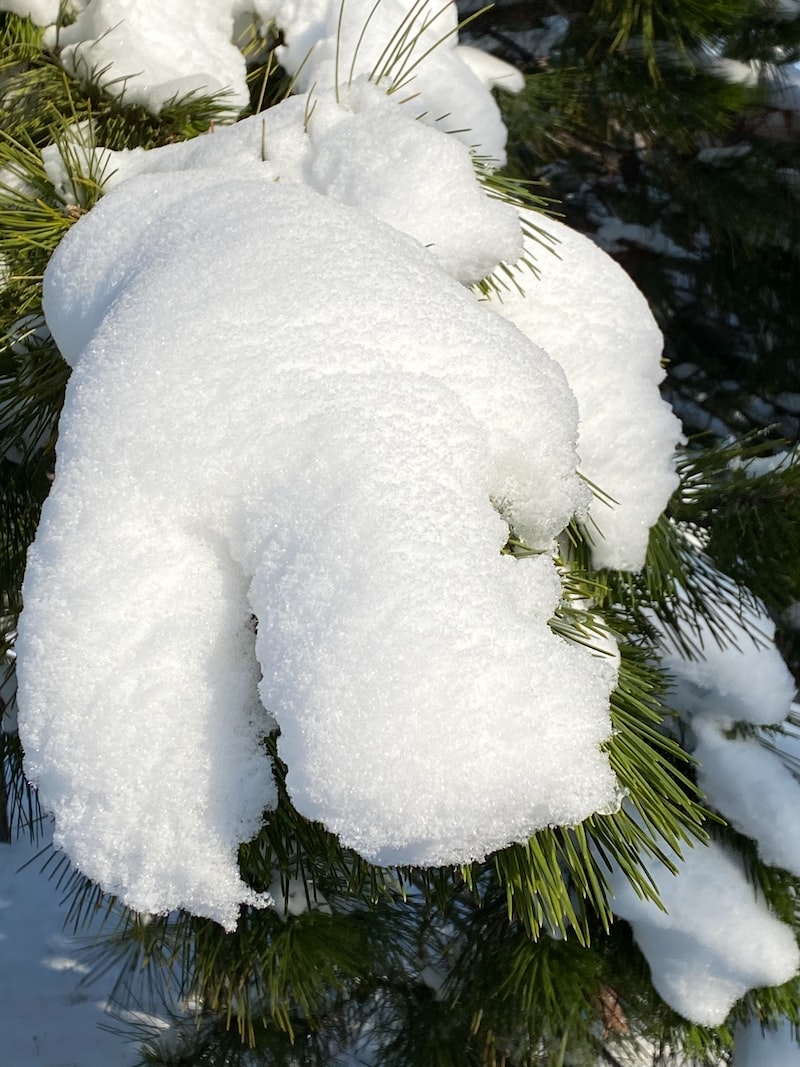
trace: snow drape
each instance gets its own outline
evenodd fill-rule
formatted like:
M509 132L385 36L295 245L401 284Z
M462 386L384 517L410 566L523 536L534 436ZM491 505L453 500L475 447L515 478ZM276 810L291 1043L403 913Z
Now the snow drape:
M270 795L268 766L257 741L269 724L254 708L253 613L263 703L277 719L293 802L372 860L442 864L475 858L548 824L577 821L615 800L615 782L599 746L609 733L608 700L615 673L612 664L556 637L547 626L561 592L550 556L520 561L500 555L509 527L492 504L535 544L546 547L584 497L575 469L575 402L558 367L439 269L418 242L307 189L206 173L140 176L115 190L62 242L46 278L46 310L55 338L74 365L60 435L57 477L29 561L19 647L22 717L29 771L57 817L58 839L82 869L142 911L181 905L231 924L235 900L252 898L236 886L235 845L255 832ZM253 271L252 249L259 248L269 272Z
M56 479L29 559L19 640L20 720L29 773L57 820L57 841L83 871L139 911L163 912L179 906L233 927L240 903L266 903L240 881L237 845L255 834L275 795L262 738L277 725L292 803L376 863L442 864L473 860L548 825L569 825L620 802L605 752L616 660L564 641L547 625L562 596L554 542L574 514L586 516L590 495L578 472L578 404L569 383L584 350L576 320L592 335L603 312L565 288L563 313L577 343L563 367L460 283L475 281L523 250L518 214L482 191L466 144L420 122L414 101L392 98L354 66L352 79L191 142L144 153L97 153L110 193L63 239L45 277L45 313L55 340L73 369L61 422ZM599 299L625 292L631 356L651 383L659 377L657 333L643 299L631 299L628 279L608 269ZM667 414L645 462L653 464L666 503L675 425ZM500 554L511 528L538 553L522 561ZM574 271L599 254L585 242L567 247ZM632 512L635 541L627 558L641 560L644 517ZM626 407L618 402L609 415L610 442ZM57 185L59 160L46 152L48 169ZM430 58L432 86L448 80Z

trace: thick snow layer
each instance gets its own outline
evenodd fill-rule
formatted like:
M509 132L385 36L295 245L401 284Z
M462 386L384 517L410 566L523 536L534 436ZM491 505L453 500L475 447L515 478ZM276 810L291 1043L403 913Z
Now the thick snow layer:
M344 4L336 0L254 0L254 8L265 22L272 20L283 29L286 45L279 53L281 63L296 77L300 90L337 88L342 93L358 75L367 75L382 88L408 100L423 121L458 137L482 155L502 164L505 160L506 131L498 108L486 85L500 84L514 92L522 87L505 64L502 72L495 61L476 61L471 50L458 47L456 5L430 0L350 0Z
M675 860L679 874L674 875L656 859L647 865L666 911L662 911L653 902L639 898L621 871L614 870L608 879L615 897L612 903L613 912L631 923L634 936L649 965L654 988L673 1009L686 1018L703 1026L721 1026L735 1002L750 989L781 984L794 976L800 965L800 955L791 928L773 915L747 879L737 858L717 843L685 848L683 861ZM661 843L666 854L670 854L667 844Z
M793 678L774 643L775 625L759 602L742 599L739 605L738 619L727 613L724 620L726 635L718 641L707 622L698 615L685 622L685 636L697 650L696 658L688 658L672 641L664 641L659 648L662 663L672 678L668 703L687 717L712 720L726 728L737 722L772 724L781 723L787 716L796 688ZM733 584L718 572L714 580L728 582L730 595L735 596Z
M522 252L522 234L515 209L486 195L478 183L469 151L459 142L415 121L413 112L361 78L337 104L333 92L315 91L310 106L306 98L290 98L267 112L185 143L155 149L112 152L106 149L91 149L90 171L105 175L104 187L109 189L137 173L200 169L224 170L240 176L251 175L267 182L300 183L351 206L360 208L421 241L451 275L468 284L487 276L502 259L517 259ZM43 151L48 174L65 199L70 199L70 185L58 147L52 146Z
M19 642L20 722L30 773L57 819L58 839L81 869L141 911L161 911L181 905L233 926L238 902L254 898L238 880L235 846L254 832L274 794L260 738L271 722L255 701L259 657L262 701L278 721L294 804L372 860L437 864L471 859L552 823L573 823L616 801L616 782L600 747L609 734L608 701L615 665L557 638L546 624L561 596L559 578L547 553L521 562L500 554L511 522L533 544L546 549L584 498L575 467L576 405L559 367L440 269L417 241L307 188L208 171L139 176L122 184L73 227L53 257L45 279L45 310L55 340L74 367L60 431L56 480L29 558Z
M699 785L711 805L735 828L755 840L762 860L767 864L784 868L800 878L800 837L796 830L797 814L800 809L800 783L780 756L755 739L728 738L713 724L697 720L694 724L697 742L692 754L699 764L697 771Z
M493 306L548 352L562 366L580 407L579 455L581 472L615 503L594 499L590 513L594 536L593 559L597 566L636 570L644 564L649 532L677 485L672 456L681 435L680 424L659 393L658 384L665 375L660 362L662 338L643 295L620 266L586 237L552 219L524 211L523 219L553 238L553 254L527 236L524 243L540 272L538 280L521 267L516 274L525 295L509 289Z
M281 31L286 44L277 49L281 64L296 78L297 90L344 93L361 74L408 103L417 119L455 136L487 158L502 164L505 158L506 131L488 85L499 85L514 92L522 88L522 78L511 66L458 45L456 5L429 0L346 0L211 0L89 0L73 23L58 30L61 60L68 72L99 82L109 92L157 113L169 102L192 93L226 93L231 108L242 110L249 105L245 58L235 42L238 17L255 17L264 27L274 23ZM31 15L39 24L51 25L58 15L58 4L45 0L35 3L0 0L0 8ZM53 43L57 39L54 26L49 32Z
M233 108L242 109L249 104L244 56L233 41L235 11L241 6L235 1L197 0L91 0L75 21L59 30L60 57L65 69L79 77L97 82L114 95L121 96L128 104L141 104L156 114L167 103L190 94L228 93L227 101Z
M732 1067L800 1067L800 1046L789 1022L785 1021L778 1025L764 1026L755 1019L745 1025L736 1026L735 1033Z

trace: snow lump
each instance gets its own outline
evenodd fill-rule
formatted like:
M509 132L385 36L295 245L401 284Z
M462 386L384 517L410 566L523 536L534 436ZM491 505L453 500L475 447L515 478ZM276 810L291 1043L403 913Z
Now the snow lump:
M576 405L559 366L443 271L419 241L306 187L208 170L142 175L123 182L70 231L52 258L45 280L45 311L56 341L73 368L61 424L56 477L28 562L19 640L20 722L30 775L57 820L57 840L82 870L138 910L160 912L180 905L233 926L239 902L258 902L237 876L236 847L255 833L274 795L261 739L276 719L294 805L376 863L442 864L470 860L553 823L573 823L616 802L616 782L601 747L610 732L608 704L616 667L555 635L547 625L560 599L560 580L547 548L585 498L575 467ZM542 552L524 561L501 555L510 523Z
M60 426L56 475L28 561L18 644L20 719L28 773L57 819L56 841L83 872L138 911L163 913L179 906L233 928L241 904L269 904L240 880L236 848L257 833L276 796L263 738L276 728L294 805L374 863L439 865L473 860L549 825L570 825L620 802L606 752L617 660L563 640L548 625L563 596L553 546L569 521L589 508L588 475L619 500L596 552L605 565L639 567L649 531L673 486L674 420L657 396L659 339L643 297L591 242L558 231L565 271L525 279L539 319L522 300L495 308L466 288L524 250L517 211L487 195L476 177L474 150L500 160L505 134L483 80L448 35L454 10L396 0L350 4L340 26L333 0L262 0L254 10L285 29L287 70L308 53L306 95L186 144L127 154L96 149L109 193L64 237L45 274L45 315L58 347L73 369ZM123 10L145 72L125 92L157 110L167 94L209 75L207 56L227 66L214 79L234 85L240 57L211 45L228 37L241 4L112 4L91 0L63 37L65 60L114 46L108 12ZM415 22L416 59L376 75L386 37L406 18ZM511 528L534 552L523 560L502 554ZM624 394L613 365L624 358L636 369ZM198 49L167 47L190 22ZM593 389L605 373L610 403L593 407ZM638 465L635 492L625 494L631 454ZM47 169L58 187L58 159L45 152Z

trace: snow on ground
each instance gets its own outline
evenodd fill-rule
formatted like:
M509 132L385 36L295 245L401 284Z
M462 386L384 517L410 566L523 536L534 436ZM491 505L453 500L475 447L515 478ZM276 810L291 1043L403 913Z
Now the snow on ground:
M87 968L81 952L83 942L62 932L65 910L59 904L62 894L41 870L42 861L35 858L44 843L33 846L25 839L10 845L0 844L0 1061L4 1067L128 1067L136 1062L135 1048L118 1036L99 1029L99 1024L112 1022L104 1010L113 980L111 973L96 983L82 984Z
M735 1033L735 1045L732 1063L732 1067L800 1067L800 1047L790 1024L787 1020L777 1025L762 1027L756 1020L744 1025L737 1027Z
M43 859L35 859L45 842L33 846L21 839L10 846L0 844L0 1027L3 1067L130 1067L137 1062L136 1047L124 1037L101 1028L114 1022L105 1009L114 978L113 971L96 981L86 983L85 941L63 932L66 910L61 904L61 893L41 870ZM762 1032L757 1022L737 1029L734 1067L799 1067L800 1052L788 1025ZM612 1046L613 1054L624 1067L652 1067L653 1047L641 1039ZM677 1059L672 1067L691 1067L687 1060Z

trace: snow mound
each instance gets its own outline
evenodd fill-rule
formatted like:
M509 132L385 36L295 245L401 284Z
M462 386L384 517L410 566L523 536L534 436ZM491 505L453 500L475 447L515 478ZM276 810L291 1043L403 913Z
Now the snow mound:
M800 878L800 839L793 829L800 806L800 784L779 753L781 734L775 734L775 749L768 747L758 739L728 738L713 724L696 719L694 727L698 741L691 755L698 761L698 784L708 801L735 828L756 841L760 857L766 864L783 868Z
M497 83L515 92L522 88L522 78L510 67L488 57L476 58L475 50L458 45L458 11L455 3L443 4L436 0L366 0L343 4L338 0L254 0L253 6L264 22L274 21L283 30L286 44L279 54L280 61L296 78L300 91L335 89L343 92L358 75L366 75L383 90L407 100L422 121L457 138L497 164L505 163L506 130L498 107L487 87Z
M439 268L419 242L372 217L301 186L209 171L142 175L122 183L70 231L52 258L45 280L45 311L55 339L74 368L62 417L56 477L28 563L19 640L20 720L28 771L57 820L57 839L83 871L138 910L160 912L181 906L232 927L241 902L262 903L239 879L235 848L255 833L275 794L261 739L277 720L293 803L370 859L383 863L439 864L471 860L551 824L569 824L616 803L616 782L600 747L610 734L608 703L615 665L555 636L547 624L560 599L560 580L547 552L520 562L501 554L510 524L543 551L586 498L575 468L576 405L559 366Z
M658 647L661 660L671 679L667 702L689 720L709 720L726 729L738 721L763 725L781 723L786 717L796 690L794 679L774 643L775 625L762 604L754 599L740 599L737 619L728 611L723 620L725 633L718 638L706 620L699 616L693 616L682 624L683 634L698 652L692 659L671 640L663 640ZM714 581L727 585L727 598L735 599L736 588L733 582L720 572L714 571Z
M189 170L223 170L235 175L259 177L262 181L300 184L374 215L425 244L447 272L468 285L485 277L504 259L516 259L523 253L522 234L515 208L486 195L478 182L470 153L464 145L415 120L414 113L362 78L337 102L332 91L315 91L311 114L305 98L291 98L261 114L187 142L150 150L115 151L85 148L88 169L105 176L104 188L110 189L138 173ZM58 147L50 145L43 153L48 174L56 187L68 198L70 185Z
M0 0L0 10L12 10L48 27L50 44L59 44L61 62L70 74L97 83L129 104L139 104L155 114L172 101L195 94L224 93L230 108L241 111L250 105L245 58L236 41L253 21L261 28L278 27L285 43L276 50L280 62L295 79L297 91L346 92L356 77L363 76L413 106L415 118L457 138L497 165L505 161L506 130L488 86L495 85L518 92L524 82L515 68L458 44L456 5L426 0L348 0L205 0L91 0L70 5L78 18L55 31L60 8L56 0Z

